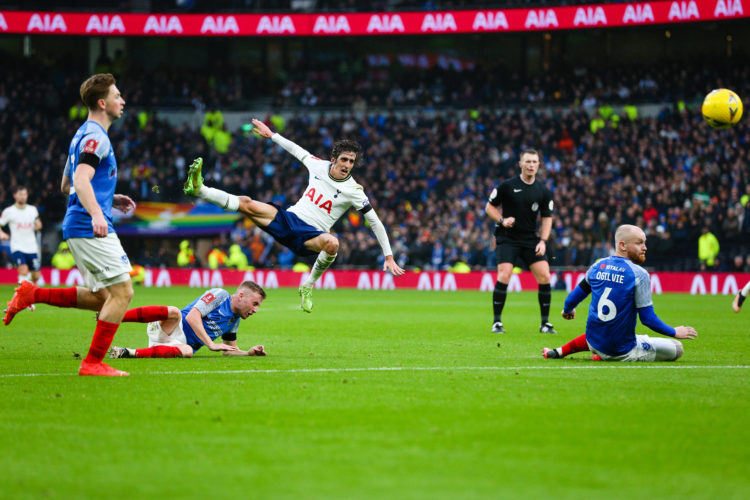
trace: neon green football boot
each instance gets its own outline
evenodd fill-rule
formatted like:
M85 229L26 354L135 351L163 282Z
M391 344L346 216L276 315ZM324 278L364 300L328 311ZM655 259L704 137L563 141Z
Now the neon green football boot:
M304 286L300 286L299 290L299 294L301 298L301 306L302 310L308 313L312 312L313 305L311 295L312 297L312 289Z
M183 190L186 195L195 196L203 185L203 178L201 174L202 165L203 159L200 157L195 159L189 167L188 171L187 180L185 181Z

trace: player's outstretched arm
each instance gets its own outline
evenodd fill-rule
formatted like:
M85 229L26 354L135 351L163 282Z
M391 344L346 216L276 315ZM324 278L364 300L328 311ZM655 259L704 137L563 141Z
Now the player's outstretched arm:
M263 137L271 139L272 141L280 146L300 161L304 163L308 159L312 158L312 156L309 152L292 141L284 137L278 133L274 133L266 124L259 120L254 118L252 122L255 128L253 130Z
M377 240L380 245L384 255L385 259L383 270L389 272L395 276L400 276L404 274L405 270L401 268L395 261L390 245L388 236L385 228L374 209L368 206L369 210L363 214L369 224L371 229L375 235Z
M229 356L267 356L263 345L257 345L246 351L241 350L231 351L224 351L222 355Z
M675 328L675 338L682 339L695 339L698 335L697 331L693 327L687 326L679 326Z
M214 343L206 331L203 324L201 312L196 308L194 306L185 318L187 322L204 345L211 351L233 351L237 350L237 346L232 346L225 343Z
M676 338L691 339L697 337L697 332L691 327L682 326L675 328L668 325L661 320L656 314L652 305L648 305L637 309L640 320L643 325L660 334L671 337Z

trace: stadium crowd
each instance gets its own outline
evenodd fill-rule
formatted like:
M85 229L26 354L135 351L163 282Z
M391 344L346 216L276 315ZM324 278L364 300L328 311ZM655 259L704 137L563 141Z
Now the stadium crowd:
M530 104L522 107L491 107L433 110L415 107L396 111L342 112L315 116L303 110L282 120L282 134L319 156L327 155L333 140L346 137L359 141L366 151L361 165L354 171L389 230L397 262L407 268L446 269L460 261L475 269L494 268L492 225L483 210L488 194L498 182L517 173L515 167L520 149L530 146L543 152L542 180L553 190L557 207L549 253L552 266L583 266L612 252L613 228L625 222L647 228L650 267L667 270L712 269L750 271L750 134L745 120L729 131L709 130L695 107L666 104L658 116L595 117L583 104L571 101L567 107L551 108ZM130 83L125 77L120 84L131 111L110 133L119 163L118 191L141 201L188 201L181 190L186 168L194 156L204 156L207 183L221 186L224 190L283 205L295 202L307 183L307 170L275 145L246 131L231 131L226 153L218 153L197 128L171 126L156 114L142 115L128 97ZM0 206L11 205L13 187L22 183L30 188L30 202L38 206L46 229L53 231L61 219L66 201L58 188L70 136L82 119L68 114L68 97L77 95L77 80L62 73L42 76L20 66L0 84ZM334 226L342 242L336 266L371 266L380 256L379 246L356 211ZM295 259L259 231L241 222L217 244L239 243L255 267L291 266ZM128 249L134 261L152 265L175 265L176 246L126 241L124 245L138 245L140 255ZM718 254L708 240L705 234L714 234L719 244ZM632 76L633 83L649 76L646 72ZM699 258L700 241L707 252ZM159 97L149 103L158 107Z

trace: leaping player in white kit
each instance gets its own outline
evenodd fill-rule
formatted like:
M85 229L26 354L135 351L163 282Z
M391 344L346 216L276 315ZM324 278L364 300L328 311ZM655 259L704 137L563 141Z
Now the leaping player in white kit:
M42 226L37 208L28 204L28 191L26 187L17 186L13 195L15 203L3 210L0 216L0 227L8 225L10 232L10 236L0 229L0 240L10 239L10 245L11 255L18 272L18 283L25 281L35 283L39 279L41 263L39 247L37 242L36 231L41 230Z
M263 137L270 139L302 162L309 171L309 183L303 195L295 205L286 210L276 205L258 201L246 196L235 196L218 189L205 187L201 173L202 158L196 159L190 167L184 189L185 194L199 197L227 210L241 212L280 243L288 247L297 255L318 255L310 274L299 288L302 310L312 312L312 289L315 283L336 258L339 245L338 239L329 232L334 223L353 206L366 218L382 249L385 259L383 269L398 277L406 272L395 262L385 228L370 204L362 186L356 183L350 174L356 164L361 148L357 142L346 140L336 141L333 146L330 161L317 158L293 142L276 133L260 120L253 119L254 131Z

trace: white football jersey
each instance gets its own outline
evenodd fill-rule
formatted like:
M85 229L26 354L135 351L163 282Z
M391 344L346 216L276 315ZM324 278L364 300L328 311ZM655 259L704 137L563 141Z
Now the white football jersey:
M36 235L34 229L34 222L38 219L39 215L36 207L28 204L22 209L17 208L15 204L4 209L0 218L0 227L8 224L10 231L10 246L11 252L21 252L29 254L39 254Z
M309 182L302 196L294 206L290 207L289 211L294 213L302 220L321 231L328 232L335 222L353 205L357 211L369 206L369 201L364 192L364 188L355 181L351 175L343 180L337 180L329 175L331 162L317 158L295 144L290 152L301 161L309 171ZM279 142L280 138L277 133L274 137L274 142Z

